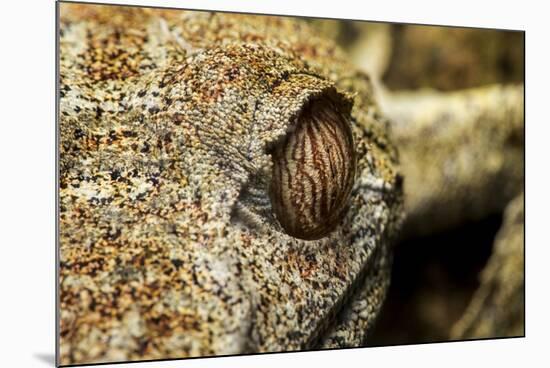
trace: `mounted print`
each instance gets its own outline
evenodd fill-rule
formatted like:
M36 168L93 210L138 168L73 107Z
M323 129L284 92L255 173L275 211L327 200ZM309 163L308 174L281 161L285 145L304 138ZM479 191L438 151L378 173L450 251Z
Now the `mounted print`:
M58 365L72 365L362 347L524 336L524 32L512 31L144 7L58 2L58 331Z

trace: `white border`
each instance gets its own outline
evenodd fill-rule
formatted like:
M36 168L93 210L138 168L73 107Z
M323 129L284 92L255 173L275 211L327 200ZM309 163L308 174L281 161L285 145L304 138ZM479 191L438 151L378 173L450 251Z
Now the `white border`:
M527 118L527 338L523 339L437 344L335 351L144 363L135 367L220 367L228 365L247 367L313 366L317 367L364 366L376 367L400 365L430 367L449 366L453 367L482 366L516 367L532 361L548 361L542 347L547 347L550 309L548 297L549 242L546 205L550 205L547 158L550 135L547 110L549 91L548 71L549 65L546 19L548 14L543 5L536 6L524 1L505 3L501 1L396 1L382 0L369 2L345 0L322 2L267 0L242 2L238 0L196 1L187 0L141 1L126 0L122 3L205 9L403 22L519 29L527 30L526 114ZM55 208L54 75L54 44L55 6L52 0L14 1L2 3L0 27L0 92L0 189L1 201L0 243L2 251L0 258L0 366L10 367L50 366L54 351L54 212ZM129 364L104 366L123 367Z

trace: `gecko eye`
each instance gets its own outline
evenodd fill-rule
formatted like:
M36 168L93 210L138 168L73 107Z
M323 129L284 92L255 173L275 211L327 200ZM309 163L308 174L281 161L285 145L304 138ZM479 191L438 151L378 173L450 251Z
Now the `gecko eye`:
M355 174L355 154L349 114L341 113L335 104L326 97L309 103L301 112L294 131L288 134L284 141L272 151L273 166L272 181L270 187L270 196L274 213L280 224L289 235L306 240L319 239L333 230L343 217L347 209Z

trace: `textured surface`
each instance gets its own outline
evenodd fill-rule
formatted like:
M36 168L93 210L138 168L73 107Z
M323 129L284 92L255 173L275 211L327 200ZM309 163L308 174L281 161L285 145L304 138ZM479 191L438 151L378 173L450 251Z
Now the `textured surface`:
M303 108L294 131L272 152L273 164L273 173L270 188L270 194L272 206L278 220L288 234L307 240L318 239L331 232L338 223L348 207L349 198L355 177L355 152L353 138L349 123L349 111L341 111L335 103L329 100L318 100Z
M362 342L381 305L388 284L389 238L395 233L401 217L401 181L396 172L396 152L386 137L387 123L377 114L368 77L354 69L339 50L315 36L304 23L290 19L176 11L61 4L60 65L60 270L61 364L179 357L356 345ZM302 241L286 234L272 215L268 193L272 164L269 152L291 131L306 104L323 96L349 105L358 166L349 207L334 230L319 241Z

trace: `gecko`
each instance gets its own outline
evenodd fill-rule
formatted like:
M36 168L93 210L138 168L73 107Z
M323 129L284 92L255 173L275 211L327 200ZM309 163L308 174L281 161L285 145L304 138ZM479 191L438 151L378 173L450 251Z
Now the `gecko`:
M290 18L189 11L60 3L59 53L59 308L59 356L61 364L108 362L363 346L381 308L390 282L392 244L400 232L407 211L400 158L388 120L379 107L370 75L353 64L347 54L304 22Z

